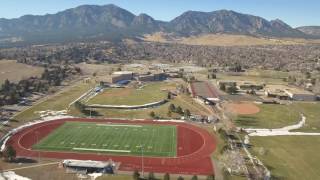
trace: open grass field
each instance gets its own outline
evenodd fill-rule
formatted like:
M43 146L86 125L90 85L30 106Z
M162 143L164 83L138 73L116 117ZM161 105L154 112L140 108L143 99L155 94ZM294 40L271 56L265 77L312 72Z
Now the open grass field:
M257 105L260 109L260 112L250 115L239 115L235 118L235 122L238 126L242 127L261 128L280 128L286 126L295 124L299 122L300 121L300 117L299 112L295 110L293 105L288 105L268 104Z
M312 180L319 179L320 175L320 170L319 172L320 164L320 156L319 152L320 146L320 137L318 136L313 137L309 136L284 136L280 137L254 137L250 138L251 142L250 143L254 146L251 150L268 168L271 172L273 179L308 180Z
M295 131L304 132L320 132L320 103L314 102L294 102L289 105L275 105L270 104L258 105L261 111L256 114L248 115L238 115L235 119L235 123L239 126L243 127L262 128L280 128L286 126L295 124L300 121L300 113L303 113L306 117L306 124L301 128Z
M92 152L127 155L141 155L142 151L141 146L143 146L143 154L148 156L171 157L176 157L177 135L175 126L161 125L143 125L121 124L104 124L94 123L72 122L67 122L43 139L40 142L33 146L34 149L53 151L69 151Z
M320 132L320 103L318 102L295 102L293 105L295 111L303 113L306 117L306 123L303 127L296 131L311 132Z
M166 99L167 93L166 89L174 88L174 86L164 82L158 82L154 83L149 83L140 89L137 89L133 87L123 88L122 89L116 88L110 89L106 89L101 93L89 100L88 104L97 104L118 105L141 105L154 102L159 101Z
M39 76L43 73L44 69L45 68L39 67L37 67L24 64L18 63L14 60L1 60L0 63L0 85L7 79L12 82L17 82L23 79L30 78L28 77L35 76Z

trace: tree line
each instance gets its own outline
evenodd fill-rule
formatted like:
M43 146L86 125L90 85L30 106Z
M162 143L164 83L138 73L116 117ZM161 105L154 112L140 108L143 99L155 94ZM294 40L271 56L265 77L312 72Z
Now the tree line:
M65 67L55 66L57 67L46 68L42 74L41 77L31 77L27 79L21 80L16 83L8 81L10 80L5 80L5 81L0 88L0 106L16 104L24 98L30 96L33 92L46 93L49 89L50 87L55 86L60 86L63 80L70 76L70 73L80 73L81 69L73 69L69 67Z
M147 176L146 177L142 177L140 173L138 172L140 171L135 170L133 173L133 180L160 180L160 178L156 178L153 172L149 172ZM169 173L165 173L162 179L165 180L169 180L173 178L170 178L170 174ZM215 176L213 175L208 175L206 179L207 180L215 180ZM193 175L191 179L192 180L198 180L198 176L197 175ZM181 176L180 176L176 179L179 180L183 180L185 179Z

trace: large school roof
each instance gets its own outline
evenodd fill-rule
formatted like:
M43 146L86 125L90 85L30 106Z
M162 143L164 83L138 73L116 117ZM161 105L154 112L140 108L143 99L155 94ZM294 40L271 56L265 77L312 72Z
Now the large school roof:
M129 71L116 71L115 73L114 71L112 75L120 75L129 74L133 74L133 72Z

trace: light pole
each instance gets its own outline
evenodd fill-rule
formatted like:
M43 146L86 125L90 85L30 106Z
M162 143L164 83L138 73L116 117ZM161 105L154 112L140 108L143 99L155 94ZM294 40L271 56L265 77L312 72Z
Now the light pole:
M141 145L141 154L142 160L141 164L142 170L142 177L144 177L144 161L143 157L144 159L143 154L143 145Z
M38 136L38 131L35 132L36 136L36 142L38 145L39 141ZM38 163L40 163L40 151L38 149Z

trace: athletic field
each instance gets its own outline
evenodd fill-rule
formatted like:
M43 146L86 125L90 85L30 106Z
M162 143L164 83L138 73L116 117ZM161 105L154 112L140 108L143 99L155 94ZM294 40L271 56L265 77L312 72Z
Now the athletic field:
M112 88L106 89L102 92L95 96L86 103L89 105L93 104L110 105L141 105L155 102L160 101L167 98L167 89L175 89L175 85L173 84L168 83L164 82L151 82L153 83L149 83L144 86L140 88L131 87L121 88Z
M49 151L68 151L91 152L126 155L144 155L148 156L175 157L176 153L177 139L176 126L164 125L144 125L122 124L91 123L77 122L66 122L61 126L38 143L33 146L34 149Z

